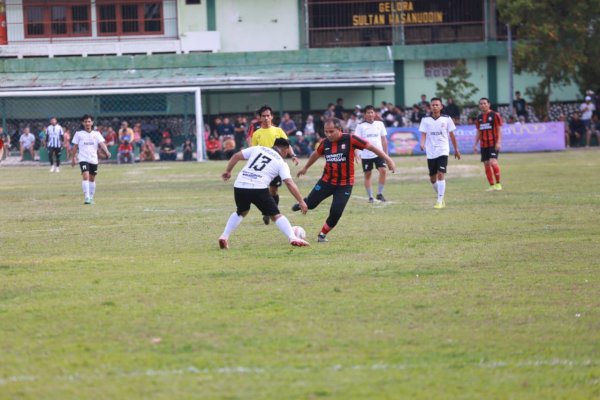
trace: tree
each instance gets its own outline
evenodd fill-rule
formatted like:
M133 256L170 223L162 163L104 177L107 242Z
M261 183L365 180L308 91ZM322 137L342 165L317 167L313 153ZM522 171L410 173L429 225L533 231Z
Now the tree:
M537 88L530 88L529 91L545 98L547 114L552 85L564 85L579 80L581 71L593 68L593 63L597 63L597 59L591 59L586 52L587 46L598 46L597 42L591 43L590 29L597 31L600 28L597 11L600 5L600 0L579 0L575 2L560 0L496 0L501 21L509 24L516 29L518 39L514 52L514 66L517 73L524 71L542 76Z
M444 83L436 82L436 96L442 98L442 99L453 98L455 103L460 106L465 106L474 104L471 98L479 89L472 83L468 81L471 75L463 61L459 61L450 73L448 77L444 79Z

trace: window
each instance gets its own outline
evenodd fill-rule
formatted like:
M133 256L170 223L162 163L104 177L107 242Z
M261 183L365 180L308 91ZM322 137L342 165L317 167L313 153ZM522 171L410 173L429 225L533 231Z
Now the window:
M188 5L201 4L201 0L186 0L186 5Z
M163 34L163 21L162 1L145 2L143 1L124 1L118 2L107 0L97 0L98 35L103 36L128 35L142 35Z
M432 61L425 61L424 64L425 77L430 78L445 78L449 76L452 71L460 61L465 62L464 60L434 60Z
M60 2L50 2L38 0L24 0L23 6L25 22L25 38L51 37L91 36L90 13L89 2L82 1Z

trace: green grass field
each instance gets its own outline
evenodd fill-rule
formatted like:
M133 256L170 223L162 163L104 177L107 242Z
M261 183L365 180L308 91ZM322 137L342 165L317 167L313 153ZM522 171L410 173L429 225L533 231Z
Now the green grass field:
M60 174L50 174L47 167L0 167L0 399L406 399L600 399L600 150L537 154L504 154L501 159L504 192L488 193L482 167L475 155L450 161L445 210L434 210L435 195L428 181L424 158L397 158L398 172L390 177L386 192L389 203L368 204L359 171L354 194L338 227L328 235L330 243L317 243L315 237L328 213L329 201L304 216L289 211L294 198L282 187L281 209L293 224L305 227L311 248L292 248L274 225L265 226L255 208L230 239L231 250L221 251L216 241L234 207L232 183L219 180L225 163L154 163L125 166L101 164L95 206L84 206L78 169L64 166ZM320 174L319 162L297 183L306 196Z

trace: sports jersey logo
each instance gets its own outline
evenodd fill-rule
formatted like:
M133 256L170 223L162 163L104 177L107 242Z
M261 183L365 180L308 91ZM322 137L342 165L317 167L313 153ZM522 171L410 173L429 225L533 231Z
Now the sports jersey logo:
M341 149L344 150L346 149L346 144L341 144Z
M480 125L479 129L482 130L487 130L492 129L492 124L490 123L484 123Z
M341 153L337 153L335 154L326 155L324 159L328 162L342 162L346 161L346 157Z

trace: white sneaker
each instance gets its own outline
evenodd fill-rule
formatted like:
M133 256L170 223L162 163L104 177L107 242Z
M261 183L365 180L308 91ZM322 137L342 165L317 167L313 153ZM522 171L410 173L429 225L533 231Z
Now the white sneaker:
M291 239L290 242L291 245L297 247L302 247L309 246L309 243L306 241L302 239L296 237L296 238Z
M58 167L56 167L55 172L58 173L60 172L60 168Z
M53 172L55 172L55 167L56 166L52 165L50 170L51 174Z

